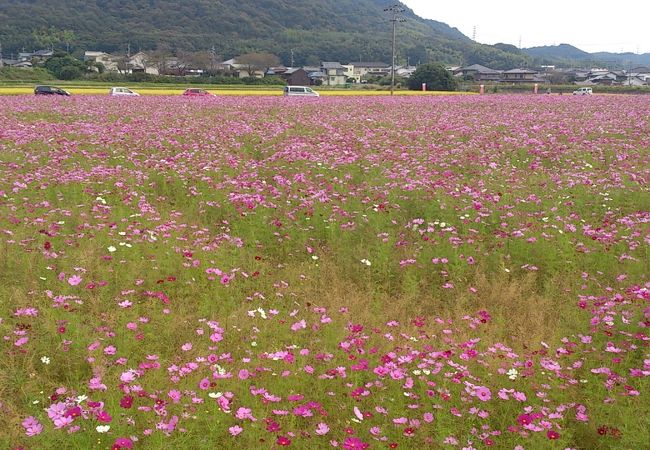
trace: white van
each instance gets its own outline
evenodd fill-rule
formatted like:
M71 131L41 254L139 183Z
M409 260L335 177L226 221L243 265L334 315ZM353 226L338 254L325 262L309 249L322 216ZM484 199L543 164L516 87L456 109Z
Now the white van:
M573 90L573 95L592 95L593 93L592 88L590 87L582 87L578 89L574 91Z
M111 96L139 96L139 94L127 88L121 87L112 87L109 92L110 97Z
M308 87L298 86L285 86L284 91L284 96L306 96L319 97L319 94Z

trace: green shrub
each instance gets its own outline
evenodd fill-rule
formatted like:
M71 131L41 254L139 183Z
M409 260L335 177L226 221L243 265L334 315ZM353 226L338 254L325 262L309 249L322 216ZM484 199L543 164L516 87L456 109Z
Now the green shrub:
M418 67L408 80L408 87L412 90L417 90L421 89L422 84L426 83L428 90L455 91L458 86L456 81L451 74L442 64L430 63Z

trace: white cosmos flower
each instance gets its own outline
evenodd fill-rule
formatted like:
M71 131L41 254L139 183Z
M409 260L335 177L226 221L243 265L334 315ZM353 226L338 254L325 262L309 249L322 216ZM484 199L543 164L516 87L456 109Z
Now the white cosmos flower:
M112 253L116 251L118 249L114 246L110 246L107 248L108 252Z
M96 431L99 433L105 433L109 431L110 429L110 425L99 425L96 427Z
M48 356L44 356L40 359L42 363L46 365L50 364L50 358Z
M367 266L371 266L371 262L367 259L363 259L362 258L361 263Z
M516 379L518 375L518 371L514 368L511 368L507 373L508 377L510 380L514 380Z

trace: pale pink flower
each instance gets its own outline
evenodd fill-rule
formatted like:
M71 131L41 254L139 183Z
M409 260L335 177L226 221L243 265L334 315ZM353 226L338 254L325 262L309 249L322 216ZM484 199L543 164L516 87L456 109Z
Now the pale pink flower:
M35 417L31 416L25 419L22 423L22 425L25 429L25 434L30 437L35 436L39 434L43 431L43 426Z
M229 427L229 432L232 436L236 436L240 434L243 430L242 426L236 425L234 426Z
M474 392L477 397L482 401L489 401L492 397L492 395L490 389L486 387L480 386L476 387Z
M315 432L318 435L322 435L320 436L327 434L330 430L329 426L325 423L322 422L318 424L316 429Z
M76 286L80 284L82 280L82 279L78 274L77 276L76 274L72 276L67 280L70 285L72 286Z

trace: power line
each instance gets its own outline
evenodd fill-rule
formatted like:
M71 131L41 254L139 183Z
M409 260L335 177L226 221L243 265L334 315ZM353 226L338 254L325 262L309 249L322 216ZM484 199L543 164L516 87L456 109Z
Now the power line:
M398 22L405 22L406 20L401 14L406 11L400 4L396 4L384 9L385 12L391 13L392 31L392 54L391 77L391 95L394 95L395 77L395 62L396 56L395 52L396 42L396 26Z

